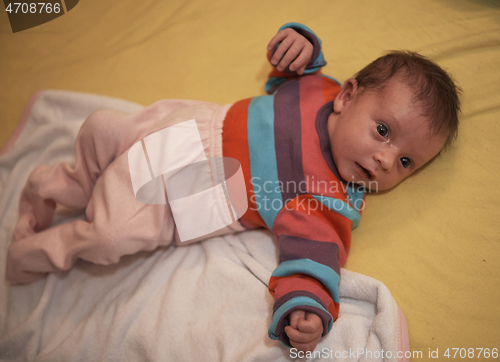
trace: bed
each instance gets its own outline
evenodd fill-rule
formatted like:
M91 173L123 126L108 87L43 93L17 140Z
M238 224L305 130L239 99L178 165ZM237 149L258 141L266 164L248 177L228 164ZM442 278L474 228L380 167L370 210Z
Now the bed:
M352 248L342 274L344 305L338 329L318 346L338 351L369 346L377 348L406 339L393 333L408 331L410 359L494 360L500 347L500 192L495 182L500 173L498 137L500 133L500 4L494 0L325 1L183 1L153 2L90 0L80 2L60 18L13 34L5 11L0 16L0 185L0 361L140 360L277 361L294 359L287 349L266 336L272 302L265 284L276 263L276 245L270 233L259 230L216 238L185 247L172 247L122 258L119 264L107 267L80 262L70 272L51 276L29 286L12 286L3 280L6 251L12 236L19 193L29 173L38 163L72 160L72 142L86 113L105 106L132 112L163 98L197 99L222 104L264 93L264 84L271 69L265 58L265 45L280 26L292 20L309 26L321 38L327 66L323 70L342 82L386 50L409 49L426 55L447 69L463 89L463 110L457 142L422 170L389 192L368 195L360 226L354 230ZM60 210L55 223L78 218L83 215ZM394 327L394 313L404 312L407 324ZM338 360L371 360L365 354L338 358ZM333 360L331 355L315 355L308 360ZM361 299L367 289L379 297Z

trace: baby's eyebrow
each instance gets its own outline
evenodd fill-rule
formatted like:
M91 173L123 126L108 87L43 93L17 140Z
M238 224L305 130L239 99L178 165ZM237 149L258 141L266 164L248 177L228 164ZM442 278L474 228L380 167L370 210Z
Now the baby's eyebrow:
M388 122L392 129L392 131L400 131L402 127L402 123L403 123L398 117L393 114L390 114L387 118L387 122Z

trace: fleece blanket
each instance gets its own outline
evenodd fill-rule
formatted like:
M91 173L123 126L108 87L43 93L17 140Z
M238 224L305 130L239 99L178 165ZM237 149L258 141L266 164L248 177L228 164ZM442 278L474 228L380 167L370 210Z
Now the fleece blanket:
M304 355L267 338L267 330L271 317L272 299L267 290L267 283L277 263L277 249L271 233L264 230L253 230L211 239L187 246L172 246L125 257L116 265L102 266L79 261L70 272L51 275L33 284L12 286L4 280L6 252L16 220L19 194L31 170L41 163L52 164L61 161L72 162L74 140L80 126L87 115L102 107L127 112L139 110L141 105L113 98L65 91L42 91L32 97L14 134L2 151L0 157L0 346L0 361L193 361L286 361L298 358L304 360L377 361L404 361L409 354L408 333L404 316L385 285L372 278L342 269L340 289L341 305L340 316L329 335L320 342L314 354ZM85 217L58 208L54 224Z

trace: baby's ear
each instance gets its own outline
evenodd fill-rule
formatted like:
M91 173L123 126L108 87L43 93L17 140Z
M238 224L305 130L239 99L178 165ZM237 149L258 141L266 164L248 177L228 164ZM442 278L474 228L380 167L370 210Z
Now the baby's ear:
M358 89L358 84L355 78L350 78L344 82L344 84L341 90L335 99L334 104L334 113L340 113L345 105L352 100Z

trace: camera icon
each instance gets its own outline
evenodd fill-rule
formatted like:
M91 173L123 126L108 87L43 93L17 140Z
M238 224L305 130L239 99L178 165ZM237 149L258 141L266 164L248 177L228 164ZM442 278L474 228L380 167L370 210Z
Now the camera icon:
M128 151L129 168L135 199L146 204L169 204L173 215L181 242L204 236L230 225L242 216L248 208L246 189L241 165L237 159L226 157L213 157L207 158L195 120L193 119L163 129L149 135L137 142Z

